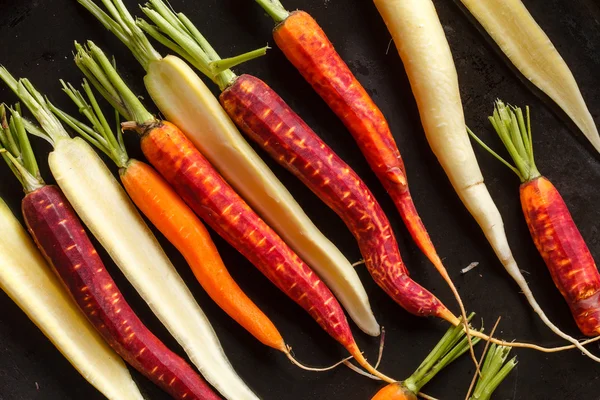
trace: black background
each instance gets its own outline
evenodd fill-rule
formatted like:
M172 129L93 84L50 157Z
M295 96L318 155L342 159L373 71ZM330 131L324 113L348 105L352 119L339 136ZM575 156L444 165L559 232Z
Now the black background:
M469 310L476 311L489 327L502 315L499 333L503 338L533 341L547 345L562 344L533 313L496 258L473 219L459 201L425 140L416 106L400 60L385 27L373 4L367 0L284 0L288 9L303 8L317 19L342 56L388 118L406 164L412 193L419 211ZM558 186L594 256L600 256L599 210L600 158L577 131L564 122L564 117L515 76L503 58L454 1L435 0L458 70L467 123L498 150L501 143L491 132L486 120L495 98L531 107L538 168ZM4 0L0 2L0 60L14 75L27 77L64 108L70 103L59 89L59 77L77 84L81 78L72 61L72 41L91 39L117 58L120 69L136 92L143 93L142 70L130 53L73 0ZM206 296L180 255L161 235L157 236L212 322L234 367L262 399L369 399L380 385L343 368L327 373L308 373L295 368L280 354L262 345L237 325ZM395 229L401 249L412 276L456 310L449 290L409 237L397 213L348 132L275 47L267 56L237 68L236 72L253 74L268 82L369 185L387 213ZM101 399L101 395L80 376L5 294L0 292L0 400L43 399ZM595 120L600 123L600 7L596 0L528 0L524 1L572 69ZM494 399L600 399L600 367L575 351L548 355L519 349L519 364L497 391ZM273 320L301 360L310 364L326 366L345 354L306 314L277 290L238 253L213 234L228 268L242 287ZM518 196L518 179L492 157L475 148L488 186L502 214L515 256L548 316L568 333L579 335L571 316L534 247L521 214ZM223 56L230 56L271 42L272 21L252 0L172 0L172 5L190 17ZM390 300L374 283L363 267L358 267L378 321L386 328L387 340L381 371L400 379L409 375L447 328L444 322L413 317ZM356 243L339 218L288 172L266 160L316 223L353 262L361 258ZM424 388L425 392L441 399L462 399L474 372L469 357L463 357ZM146 324L173 349L184 354L108 258L101 253L119 287ZM22 191L5 166L1 168L0 194L18 215ZM135 380L149 399L167 399L166 395L133 370ZM363 334L353 325L356 338L371 360L375 357L378 341ZM46 161L49 145L33 139L44 178L52 182ZM137 138L130 134L127 139L130 155L141 158ZM4 87L0 88L0 101L15 102L15 96ZM481 264L465 276L458 271L474 260ZM136 13L135 2L126 1Z

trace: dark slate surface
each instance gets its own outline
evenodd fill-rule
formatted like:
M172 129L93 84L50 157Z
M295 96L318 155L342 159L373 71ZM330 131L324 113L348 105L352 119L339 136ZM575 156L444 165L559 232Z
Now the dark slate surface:
M503 338L533 341L549 345L562 344L535 316L495 257L477 226L458 199L425 141L414 100L401 63L393 46L387 51L390 37L374 6L367 0L285 0L288 9L300 7L314 14L341 54L387 116L404 157L415 202L466 303L490 327L498 316L503 316L499 331ZM600 256L599 215L600 159L577 131L570 130L562 115L530 91L512 72L501 56L453 1L435 0L454 54L468 124L496 148L500 145L485 122L495 98L531 107L538 166L560 189L594 255ZM72 61L72 41L91 39L117 57L122 71L136 92L143 93L142 70L124 47L72 0L5 0L0 3L0 61L15 75L28 77L60 105L69 105L59 89L58 78L77 81L81 78ZM318 374L299 371L281 355L261 345L223 313L201 289L181 257L160 235L160 240L213 323L236 370L263 399L368 399L380 385L344 369ZM0 294L0 400L41 399L101 399L101 395L78 374L4 293ZM237 72L254 74L268 82L368 183L391 219L411 275L455 309L449 290L409 238L396 211L345 129L276 48L268 56L237 68ZM595 0L528 0L524 1L574 72L592 114L600 123L600 7ZM599 366L575 352L546 355L520 349L518 366L496 393L495 399L599 399ZM250 264L219 238L215 239L233 276L277 325L300 359L309 364L324 365L337 360L345 354L311 319L268 282ZM573 335L579 334L531 241L519 207L517 178L491 157L476 148L488 186L502 213L514 252L540 303L553 321ZM271 20L250 0L172 0L174 8L186 12L221 53L227 57L271 42ZM388 333L382 370L398 378L407 377L447 328L443 322L412 317L390 300L373 282L363 266L358 270L368 291L375 314ZM352 261L361 258L355 242L340 220L295 178L269 160L269 164L315 221ZM471 361L465 356L426 387L425 392L442 399L462 399L474 371ZM180 354L181 350L105 255L101 254L126 297L151 329ZM21 191L16 181L3 166L0 194L18 214ZM150 399L168 398L134 370L135 379ZM378 340L366 337L354 327L358 342L371 358L375 356ZM49 146L34 139L44 178L52 182L45 159ZM128 134L128 147L132 156L141 157L136 138ZM481 262L478 268L463 277L458 271L472 261ZM14 102L15 97L4 87L0 89L0 101Z

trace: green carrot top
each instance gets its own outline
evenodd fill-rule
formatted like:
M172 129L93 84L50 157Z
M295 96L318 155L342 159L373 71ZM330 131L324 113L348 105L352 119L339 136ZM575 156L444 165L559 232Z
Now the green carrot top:
M92 42L88 41L86 47L82 46L76 42L75 62L87 79L110 104L127 120L134 121L140 125L152 123L156 121L155 117L148 111L139 99L132 91L118 73L114 65L102 50ZM85 93L89 96L93 96L90 91ZM95 101L90 98L91 102Z
M8 107L3 104L0 107L0 154L24 188L25 193L30 193L46 185L45 184L40 174L39 170L27 133L24 120L21 114L20 104L18 104L13 108L9 108L11 116L8 119L6 111Z
M402 382L402 385L408 389L413 393L419 393L422 387L430 381L436 374L463 354L470 348L468 339L465 334L463 325L458 325L450 328L410 377ZM480 339L480 338L474 338L472 342L474 346ZM468 318L469 322L473 318L474 314L471 314Z
M469 129L467 128L470 135L484 148L518 175L522 182L527 182L541 175L536 166L533 153L533 144L532 140L529 107L526 107L525 117L521 108L503 104L502 100L497 100L494 111L492 116L488 117L494 129L504 144L515 164L514 166L499 155L489 147Z
M90 125L84 123L52 105L50 105L53 112L65 123L75 131L103 152L113 160L119 168L125 168L129 162L129 158L124 143L120 123L119 112L115 108L115 118L116 122L114 131L110 126L101 109L87 80L84 79L82 85L85 96L71 85L61 80L64 91L78 108L80 113L87 119Z
M146 71L152 61L159 61L162 57L152 45L145 34L144 31L193 65L223 89L229 85L236 77L230 68L248 60L264 55L267 47L260 49L232 58L222 60L191 22L182 14L176 14L161 0L151 0L142 10L157 26L152 25L142 20L137 20L129 13L122 0L100 0L107 11L102 10L93 0L77 0L91 13L110 31L114 33L130 50Z
M499 346L495 344L491 344L486 354L481 371L481 375L478 380L473 393L468 400L489 400L496 389L500 384L508 375L517 364L516 356L507 362L506 361L511 350L511 347Z
M230 68L265 54L268 46L233 57L222 60L219 55L195 26L183 13L175 13L161 0L150 0L142 9L143 13L156 25L152 25L143 19L137 19L137 24L147 33L161 43L184 58L215 83L223 90L233 83L236 77Z
M277 24L283 21L288 17L290 13L286 10L279 0L255 0L271 17Z
M18 80L13 77L5 67L0 67L0 77L19 98L25 105L33 115L40 125L42 129L23 118L24 127L32 134L38 136L46 140L53 145L60 140L71 138L61 123L52 112L48 101L31 83L28 79L22 78Z
M144 33L136 24L135 20L125 6L122 0L101 0L107 11L102 10L93 0L78 0L78 2L94 15L106 28L117 36L121 42L125 44L145 70L147 70L151 62L159 60L163 57L160 54L152 45Z

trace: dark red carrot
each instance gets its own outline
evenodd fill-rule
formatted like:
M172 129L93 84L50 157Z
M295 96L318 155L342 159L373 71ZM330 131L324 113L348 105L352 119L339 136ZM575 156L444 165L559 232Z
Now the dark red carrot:
M527 107L525 116L520 108L504 105L502 101L497 101L493 116L489 118L494 128L502 140L515 163L516 167L511 165L495 153L471 132L472 136L490 152L513 170L521 178L520 197L522 208L530 233L537 248L545 262L556 286L569 305L573 316L581 332L588 336L600 336L600 276L594 260L563 199L554 185L538 171L534 161L529 112Z
M219 399L212 390L184 360L170 350L146 328L127 303L103 264L74 211L58 187L45 185L37 169L25 131L18 132L14 129L12 138L15 145L11 151L3 154L23 184L26 194L22 202L22 212L28 229L39 248L84 314L110 346L132 366L176 399ZM14 111L13 120L18 121L20 116Z
M79 306L109 345L132 366L176 399L218 399L211 389L185 361L166 347L162 342L147 329L127 303L103 264L76 215L61 191L55 186L45 186L26 195L22 203L22 209L26 224L36 243L65 285Z
M432 294L411 279L403 262L390 224L382 209L366 185L350 167L326 145L282 99L262 81L249 75L242 75L220 95L220 101L228 113L243 131L282 165L292 172L342 218L357 240L366 265L376 282L397 302L408 311L418 316L435 316L447 318L450 311Z

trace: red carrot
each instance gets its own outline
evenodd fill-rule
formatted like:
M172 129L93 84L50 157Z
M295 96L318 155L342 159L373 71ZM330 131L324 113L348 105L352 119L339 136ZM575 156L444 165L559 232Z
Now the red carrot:
M147 329L127 303L99 257L74 211L58 187L45 185L39 174L24 129L17 133L15 128L12 138L15 145L11 151L3 154L22 183L27 194L22 202L22 211L27 226L36 243L79 307L109 345L131 365L176 399L219 399L212 390L184 360L171 351ZM18 121L21 116L15 111L12 119Z
M198 215L222 237L248 259L275 285L310 314L325 331L346 348L363 367L373 374L387 381L391 379L377 371L366 362L355 341L341 306L327 287L319 278L243 200L226 182L177 127L165 121L148 121L144 123L123 126L137 131L142 135L141 144L143 153L150 162L164 177L193 210Z
M505 105L501 101L497 101L494 113L490 120L515 163L516 167L511 165L495 153L471 132L472 136L491 153L514 171L521 178L520 194L521 204L529 230L536 246L547 266L555 284L567 302L578 326L582 333L588 336L596 336L600 334L600 276L593 258L566 205L560 194L551 182L540 173L535 165L528 107L524 118L522 109Z
M357 361L372 374L386 381L394 381L379 372L368 363L357 346L341 306L330 290L309 267L293 251L246 203L230 186L178 128L172 123L154 118L127 86L112 66L109 60L99 48L90 43L93 50L87 54L97 58L106 78L101 85L98 79L92 80L102 94L115 93L116 97L108 95L107 99L126 116L135 119L122 124L122 128L136 131L140 134L142 151L148 160L195 213L258 268L268 279L293 300L307 311L326 332L346 348ZM131 114L124 112L124 108L136 111Z
M366 265L376 282L397 302L408 311L418 316L436 316L448 319L451 313L436 297L411 279L403 262L390 224L383 211L366 185L350 167L326 145L282 99L262 81L249 75L242 75L220 95L221 103L231 117L245 133L282 165L292 172L342 218L357 240Z

